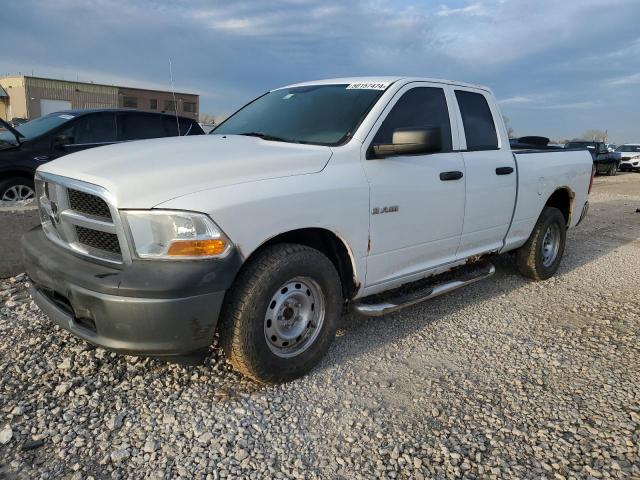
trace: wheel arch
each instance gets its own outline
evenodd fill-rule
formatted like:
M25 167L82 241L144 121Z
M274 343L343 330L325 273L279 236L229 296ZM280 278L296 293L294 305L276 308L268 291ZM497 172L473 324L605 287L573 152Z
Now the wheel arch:
M344 239L338 234L326 228L314 227L296 229L280 233L267 239L251 252L244 262L249 262L257 253L270 246L282 243L294 243L308 246L320 251L330 259L336 268L342 282L343 293L345 300L352 299L361 287L356 274L356 261L352 250Z
M569 186L563 186L558 188L550 195L545 204L545 207L554 207L560 210L565 219L567 228L570 224L573 217L573 212L575 193Z
M4 181L10 178L18 177L28 179L33 181L34 177L33 171L28 170L24 169L14 168L9 168L5 170L0 170L0 181Z

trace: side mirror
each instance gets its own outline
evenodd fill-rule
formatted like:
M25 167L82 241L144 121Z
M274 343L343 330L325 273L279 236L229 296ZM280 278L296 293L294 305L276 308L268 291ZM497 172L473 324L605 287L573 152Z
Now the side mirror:
M74 138L71 136L62 134L62 135L57 136L54 140L54 147L59 148L63 148L74 143Z
M401 128L394 130L391 144L378 144L372 145L373 154L374 158L382 158L390 156L434 153L442 150L442 136L440 127L427 127L423 128Z

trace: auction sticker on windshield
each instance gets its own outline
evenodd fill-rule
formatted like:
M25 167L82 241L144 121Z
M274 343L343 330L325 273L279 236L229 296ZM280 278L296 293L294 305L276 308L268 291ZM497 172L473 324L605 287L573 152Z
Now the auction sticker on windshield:
M345 88L350 89L366 89L381 90L385 90L390 84L390 82L363 82L359 83L354 83L350 84Z
M67 120L73 119L75 117L72 115L64 114L60 114L62 115L59 115L59 117Z

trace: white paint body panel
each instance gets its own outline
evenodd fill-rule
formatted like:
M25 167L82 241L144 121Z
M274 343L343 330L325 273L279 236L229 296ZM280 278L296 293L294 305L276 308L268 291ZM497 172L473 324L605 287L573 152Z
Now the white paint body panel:
M316 83L390 82L389 86L346 144L334 147L291 144L231 135L180 137L126 143L72 154L42 166L39 170L103 186L111 193L118 208L166 208L205 212L220 226L246 259L268 239L282 233L303 228L321 228L333 232L346 245L354 268L359 297L385 290L450 268L473 255L516 248L526 241L547 199L557 188L568 188L575 197L571 225L575 225L586 200L592 162L588 152L557 152L518 154L514 160L496 102L489 89L445 80L387 77L323 80ZM364 155L383 118L397 97L412 84L444 87L449 105L454 150L464 150L464 132L453 94L454 87L482 92L489 101L500 139L500 150L490 152L459 152L369 160ZM463 180L440 182L440 171L463 170ZM517 171L505 178L495 178L495 167L513 165ZM371 208L398 205L398 212L371 216Z
M172 198L203 190L274 178L321 172L331 157L331 149L327 147L265 141L255 137L207 135L199 135L127 142L83 151L65 156L41 167L42 171L73 178L102 186L111 192L120 208L151 208Z
M459 139L465 166L466 190L464 225L456 258L461 259L502 248L502 242L508 231L516 200L517 178L515 161L510 148L504 124L495 99L491 93L485 89L470 87L452 86L452 99L455 99L455 91L465 91L483 95L489 105L498 137L498 150L467 151L467 147L462 116L456 101L453 102L453 111L459 127ZM496 175L496 169L501 167L510 167L515 170L510 175Z
M443 182L438 175L445 171L464 171L463 155L458 152L397 156L380 159L366 160L367 148L383 121L404 93L414 88L433 87L447 89L446 85L430 82L415 81L406 84L398 90L386 105L364 141L361 156L363 167L370 186L371 208L396 205L401 206L397 213L372 215L370 222L371 248L367 264L366 288L379 289L409 275L428 270L442 264L454 261L462 230L465 206L465 179ZM452 120L451 125L454 151L458 149L456 125Z
M569 227L573 227L578 223L582 209L588 198L588 190L592 167L592 161L589 153L584 151L551 151L535 153L515 153L518 169L518 197L511 227L505 241L502 251L507 251L518 247L526 242L548 198L559 188L566 188L574 194L573 207Z

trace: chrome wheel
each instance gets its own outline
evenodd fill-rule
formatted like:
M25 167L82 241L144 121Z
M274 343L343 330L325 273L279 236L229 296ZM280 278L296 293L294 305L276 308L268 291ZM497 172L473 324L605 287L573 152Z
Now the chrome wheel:
M560 228L556 223L552 223L547 229L543 237L542 244L542 262L544 267L550 267L557 258L560 246L561 236Z
M10 187L6 190L2 196L2 201L7 202L12 202L34 200L35 194L33 188L27 185L18 184Z
M323 292L315 281L307 277L297 277L282 285L271 298L264 319L264 334L270 349L275 355L284 358L289 358L298 355L308 349L317 338L322 328L325 316L325 301Z

